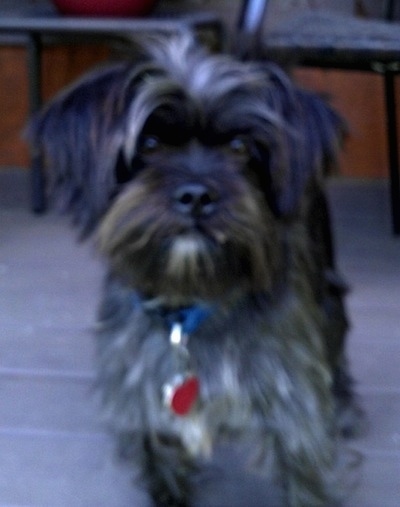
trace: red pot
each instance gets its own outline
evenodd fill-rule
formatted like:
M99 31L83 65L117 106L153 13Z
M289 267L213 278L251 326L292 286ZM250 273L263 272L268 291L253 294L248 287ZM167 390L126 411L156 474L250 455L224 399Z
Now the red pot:
M63 14L87 16L139 16L148 14L151 10L156 2L156 0L53 0L54 3L59 11Z

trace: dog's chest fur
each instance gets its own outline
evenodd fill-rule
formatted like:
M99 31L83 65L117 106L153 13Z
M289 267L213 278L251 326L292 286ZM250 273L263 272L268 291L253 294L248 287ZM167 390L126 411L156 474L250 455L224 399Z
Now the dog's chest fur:
M231 307L214 307L207 318L189 338L190 365L200 381L200 397L194 409L184 416L175 415L163 402L162 393L163 385L171 379L175 372L174 352L169 341L169 327L164 316L155 311L147 311L132 291L112 282L108 287L100 312L99 355L102 387L105 405L117 433L141 433L152 432L177 438L192 456L209 455L216 441L225 438L272 434L281 430L276 426L282 423L281 416L293 402L299 387L314 400L310 404L309 415L312 420L320 408L314 393L313 380L316 374L321 379L322 350L314 345L319 335L318 315L304 311L304 301L291 294L276 308L263 297L245 295L237 299ZM327 372L322 372L327 384L321 386L321 390L330 388L330 379ZM308 367L304 370L304 358L309 355ZM299 416L304 418L304 407L299 410ZM290 329L298 329L291 337ZM314 357L310 353L310 349L314 350Z

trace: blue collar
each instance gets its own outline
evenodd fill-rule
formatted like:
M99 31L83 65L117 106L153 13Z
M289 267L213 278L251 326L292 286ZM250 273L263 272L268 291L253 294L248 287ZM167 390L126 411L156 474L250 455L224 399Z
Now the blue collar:
M150 306L146 308L146 300L142 298L138 293L134 293L133 298L133 306L135 307L142 306L147 313L153 313L163 318L167 324L170 331L175 324L180 324L182 327L182 331L185 335L189 335L195 333L206 319L215 311L215 307L212 305L194 305L177 308L169 308L164 306L160 306L153 308Z
M165 312L164 316L171 330L174 324L181 324L182 328L182 332L186 335L189 335L197 331L201 324L212 314L212 307L193 305L194 306L184 307L180 309Z

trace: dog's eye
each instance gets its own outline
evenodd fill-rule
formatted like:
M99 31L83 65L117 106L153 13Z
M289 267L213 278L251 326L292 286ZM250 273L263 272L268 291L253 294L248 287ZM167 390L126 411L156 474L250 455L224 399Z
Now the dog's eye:
M142 138L139 143L139 148L142 153L146 154L150 154L155 152L160 148L161 144L161 143L158 137L156 136L151 135L147 135Z
M238 136L230 140L229 145L229 149L233 154L238 155L247 155L248 153L248 147L246 141L243 137Z

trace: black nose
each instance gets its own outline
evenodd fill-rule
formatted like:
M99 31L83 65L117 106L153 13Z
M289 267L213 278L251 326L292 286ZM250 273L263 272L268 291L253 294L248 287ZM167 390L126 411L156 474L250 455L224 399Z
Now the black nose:
M175 190L174 197L175 207L180 213L195 216L193 217L207 216L213 213L216 209L219 198L218 193L205 185L198 183L183 184Z

